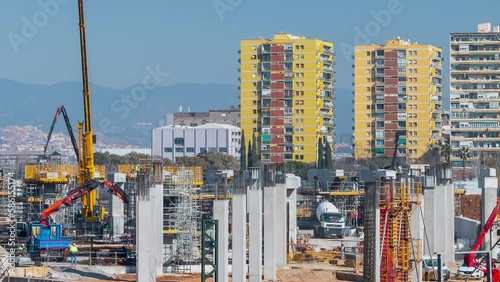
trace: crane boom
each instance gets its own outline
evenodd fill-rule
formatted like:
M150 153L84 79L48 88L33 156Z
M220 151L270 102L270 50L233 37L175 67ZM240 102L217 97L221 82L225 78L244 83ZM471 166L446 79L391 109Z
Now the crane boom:
M84 120L82 136L82 154L81 163L79 164L80 170L79 177L80 185L94 179L95 166L94 163L94 138L92 129L91 118L90 87L89 87L87 51L86 44L86 24L84 16L84 0L78 0L79 12L79 21L80 39L81 53L82 75L83 91L84 113ZM82 202L84 207L82 212L87 222L98 222L97 218L94 214L94 208L97 202L97 194L95 190L93 190L82 198Z
M46 144L44 148L44 154L45 154L49 144L54 127L61 113L62 113L64 118L65 122L71 141L78 163L79 161L79 151L77 141L74 135L70 120L69 119L67 112L64 106L63 105L59 107L58 107L55 114L52 124L48 133L47 140Z
M109 181L101 183L100 181L96 180L91 180L86 183L68 192L67 196L57 201L53 204L48 207L43 211L41 219L41 224L45 227L50 226L48 221L49 217L52 213L57 211L61 208L65 206L71 206L74 201L92 192L101 185L108 189L109 192L121 199L124 203L128 203L129 199L125 192L120 188L114 185Z
M464 255L464 263L468 266L477 268L485 273L485 276L487 273L487 268L482 265L475 257L476 253L480 247L483 243L485 237L491 230L496 220L498 213L500 209L500 198L497 198L497 203L493 210L486 221L483 227L470 252ZM492 268L492 282L500 282L500 269ZM489 250L491 246L487 246L487 250Z

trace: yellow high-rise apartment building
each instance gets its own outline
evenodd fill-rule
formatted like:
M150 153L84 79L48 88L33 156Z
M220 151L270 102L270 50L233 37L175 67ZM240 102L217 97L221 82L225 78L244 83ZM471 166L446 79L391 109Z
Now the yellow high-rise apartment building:
M332 146L334 134L334 108L333 99L334 91L333 44L325 41L286 34L275 34L273 39L242 40L240 54L240 78L241 126L244 131L247 145L253 134L260 140L261 163L281 163L294 160L311 163L315 163L317 159L318 140L322 138Z
M408 162L414 162L428 152L430 148L436 147L441 141L443 100L442 65L442 49L431 45L414 43L404 40L396 39L387 41L386 45L355 46L354 60L354 130L355 160L377 157L392 157L394 152L396 132L400 130L398 157L405 157Z

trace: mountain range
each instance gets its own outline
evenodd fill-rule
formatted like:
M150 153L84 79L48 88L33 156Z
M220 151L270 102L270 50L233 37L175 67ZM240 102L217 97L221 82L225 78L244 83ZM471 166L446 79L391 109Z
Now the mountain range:
M177 112L181 105L185 111L189 108L192 112L207 111L211 109L223 109L238 105L239 101L238 97L239 93L236 85L226 84L175 84L177 85L152 87L137 85L122 89L114 89L91 84L91 106L94 130L98 137L106 139L108 143L115 143L143 146L150 146L151 128L163 125L167 113ZM47 131L54 117L57 107L64 105L76 132L76 121L83 121L83 106L82 85L78 82L67 82L50 85L43 85L27 84L4 79L0 79L0 96L3 100L0 104L0 127L11 125L35 125ZM336 138L352 134L352 93L346 89L337 89L335 94L336 98ZM56 131L65 131L64 126L58 125Z

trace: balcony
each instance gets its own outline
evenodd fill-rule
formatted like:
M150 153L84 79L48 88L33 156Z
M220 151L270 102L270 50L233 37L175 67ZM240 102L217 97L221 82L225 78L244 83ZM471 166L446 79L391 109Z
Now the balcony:
M333 72L333 70L334 70L332 66L328 66L326 64L323 68L323 71L328 72Z
M331 115L333 114L328 111L321 111L320 114L320 116L326 117L331 116L333 116Z
M326 89L333 90L334 88L332 84L325 84L324 87Z

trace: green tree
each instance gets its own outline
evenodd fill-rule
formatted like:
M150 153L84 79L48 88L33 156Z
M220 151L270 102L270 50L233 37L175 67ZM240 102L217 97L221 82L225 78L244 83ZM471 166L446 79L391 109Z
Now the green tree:
M318 145L317 168L320 169L324 169L325 165L324 156L324 149L322 141L322 138L319 138L317 147Z
M247 164L246 153L247 155L246 148L246 144L244 132L242 129L241 141L240 154L240 166L242 170L246 170L247 168Z
M465 169L467 160L471 157L470 153L469 148L468 146L463 146L459 148L458 154L459 156L462 161L463 167L463 180L465 180Z
M252 151L253 153L253 147L252 142L253 141L249 140L249 143L247 155L247 166L248 168L253 167L253 156Z
M176 158L176 165L179 166L184 166L189 167L196 166L200 166L204 169L206 169L210 166L208 162L201 158L197 157L180 157Z
M440 147L440 156L444 158L446 163L450 163L452 151L451 146L448 142L444 142Z
M284 164L284 167L285 173L292 173L303 178L307 178L307 171L310 169L314 168L315 164L311 164L303 162L297 161L289 161Z
M258 150L257 146L257 142L255 133L254 131L252 138L251 159L252 157L252 167L258 167L258 162L259 160L257 150Z
M334 168L332 147L325 139L325 168L330 170Z
M216 152L207 152L198 155L197 157L208 163L208 166L204 169L215 170L240 170L240 165L237 159L230 155L224 153Z

